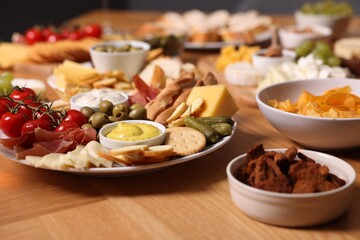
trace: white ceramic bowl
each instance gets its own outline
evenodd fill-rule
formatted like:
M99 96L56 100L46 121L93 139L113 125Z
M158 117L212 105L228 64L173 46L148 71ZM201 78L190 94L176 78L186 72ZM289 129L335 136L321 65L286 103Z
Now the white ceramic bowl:
M142 123L149 124L154 126L160 130L160 135L150 139L138 141L126 141L114 140L106 137L107 134L111 132L116 127L119 122L116 122L104 125L100 130L99 133L99 139L101 144L110 149L118 148L120 147L134 145L146 145L151 146L160 145L165 141L166 133L166 127L161 124L153 121L143 120L127 120L121 122L130 123Z
M310 24L302 26L289 25L281 27L280 26L279 32L279 36L282 47L286 48L287 49L294 49L305 41L308 40L314 41L317 40L328 40L332 34L332 30L330 27L319 25ZM315 32L296 32L293 30L302 30L305 28L310 28Z
M295 15L295 20L297 25L300 26L306 26L314 24L316 25L320 25L328 27L332 29L332 37L337 38L341 37L346 33L347 29L352 17L351 15L332 15L310 14L306 14L296 10Z
M103 89L94 89L90 91L82 93L77 94L71 97L70 100L70 108L73 109L79 110L83 107L86 106L90 107L95 111L99 111L99 104L101 100L107 100L111 101L114 105L119 104L128 104L128 95L124 92L112 89L108 89L107 88Z
M266 49L262 49L253 54L252 59L253 66L254 66L256 70L260 72L261 74L266 75L266 74L271 66L279 65L284 62L291 61L295 60L295 53L292 51L284 49L282 51L282 56L278 57L273 57L263 56L263 55L266 51Z
M274 99L282 101L289 99L294 103L305 89L315 95L321 95L327 90L337 87L350 86L353 94L360 96L360 81L357 79L313 79L308 80L289 81L269 86L259 91L256 96L256 100L259 108L268 121L280 132L287 137L308 148L323 150L342 150L351 148L360 147L360 139L357 133L360 133L360 118L339 118L335 119L329 118L314 117L291 113L276 109L268 105L269 100Z
M90 48L90 52L91 60L96 70L103 72L117 70L121 70L131 79L135 74L139 73L143 66L148 52L151 46L147 43L142 41L128 40L120 40L118 41L112 41L102 42L94 45ZM113 45L117 47L120 47L127 44L129 44L133 46L142 48L142 50L135 51L129 52L116 52L116 53L96 51L95 48L101 46Z
M257 220L270 224L291 227L300 227L316 225L328 222L337 218L347 210L351 202L356 176L355 170L346 162L336 157L323 153L307 150L298 150L322 165L327 165L331 173L345 180L346 184L339 188L332 190L318 193L296 194L274 192L258 189L243 183L234 177L240 166L246 165L246 154L237 157L229 163L226 170L228 179L231 197L236 206L245 214ZM268 151L273 150L279 152L283 152L287 149L265 149Z

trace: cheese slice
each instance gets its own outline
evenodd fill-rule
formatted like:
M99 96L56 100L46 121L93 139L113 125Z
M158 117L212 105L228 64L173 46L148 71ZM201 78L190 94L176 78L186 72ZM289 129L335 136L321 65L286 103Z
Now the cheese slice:
M54 70L54 74L56 78L55 84L59 87L64 88L66 87L67 83L79 83L92 79L99 78L100 74L93 68L88 67L69 60L65 60L61 65L57 66Z
M189 104L195 101L199 97L204 100L203 109L199 115L200 117L209 116L220 116L222 115L231 116L238 111L238 107L227 89L225 85L213 85L207 86L194 87L191 92L185 103Z
M99 143L100 142L94 141L90 141L82 151L81 149L81 154L86 155L88 160L94 165L97 167L103 166L106 167L111 168L113 163L113 162L102 157L98 155L98 152L102 152L108 154L109 154L109 150Z
M66 154L67 158L71 160L74 164L75 168L82 169L87 168L91 166L91 162L88 159L86 155L82 154L81 153L84 147L83 145L76 145L78 146L74 149L76 150L71 151Z
M334 54L339 57L346 59L360 58L360 37L351 37L349 38L345 38L338 40L334 43Z

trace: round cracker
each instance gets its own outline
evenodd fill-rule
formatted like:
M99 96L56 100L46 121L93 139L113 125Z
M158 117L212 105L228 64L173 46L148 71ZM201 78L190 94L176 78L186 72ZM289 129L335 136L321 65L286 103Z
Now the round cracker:
M188 127L172 127L167 129L166 135L165 144L173 146L174 155L183 156L187 156L196 153L200 151L205 147L206 143L206 139L204 135L200 132L192 128Z

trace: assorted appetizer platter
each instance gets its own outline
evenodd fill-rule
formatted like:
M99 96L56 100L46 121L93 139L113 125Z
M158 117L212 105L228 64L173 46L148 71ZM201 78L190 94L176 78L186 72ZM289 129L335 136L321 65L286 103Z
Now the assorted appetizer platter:
M66 61L53 70L62 83L74 83L73 79L67 80L66 76L76 77L80 91L75 92L72 85L72 93L65 96L69 99L68 106L55 107L56 102L49 103L39 99L31 88L7 86L2 96L3 110L0 123L2 154L17 162L35 167L89 175L131 175L156 170L195 159L210 153L221 147L231 139L236 129L236 124L231 116L238 110L225 86L218 83L214 76L210 73L199 78L193 70L181 70L177 79L165 79L164 71L157 65L153 69L153 74L148 85L139 75L135 75L132 82L133 93L129 94L111 85L95 85L104 76L89 68L73 62ZM12 83L12 77L9 72L2 75L3 82ZM227 107L220 107L226 103Z

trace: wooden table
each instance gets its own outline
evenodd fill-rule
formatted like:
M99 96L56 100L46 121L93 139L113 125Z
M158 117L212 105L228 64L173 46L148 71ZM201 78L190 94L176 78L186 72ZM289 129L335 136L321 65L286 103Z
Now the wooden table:
M239 110L235 116L238 126L233 139L221 149L211 154L193 161L148 174L126 177L102 178L81 176L39 169L21 165L3 157L0 158L0 239L355 239L360 239L360 180L358 175L357 179L354 198L348 211L338 219L325 225L307 228L286 228L265 224L251 219L237 209L230 198L225 169L230 160L246 151L255 144L263 143L266 148L283 148L295 143L284 137L267 122L257 108L250 108L239 103ZM122 29L133 29L144 20L153 20L161 13L149 13L110 11L109 16L114 26L118 26ZM352 165L359 174L360 167L360 149L352 151L332 154L342 158ZM100 20L101 11L94 11L71 20L71 22L82 22ZM34 77L45 80L47 76L39 74L15 72L17 76ZM187 57L194 59L203 53L185 53ZM293 18L280 16L275 18L285 23ZM53 91L48 87L48 97L53 97Z

